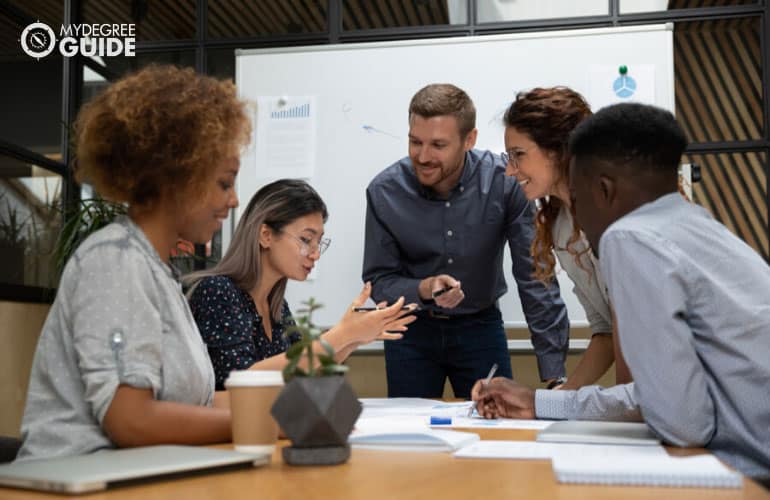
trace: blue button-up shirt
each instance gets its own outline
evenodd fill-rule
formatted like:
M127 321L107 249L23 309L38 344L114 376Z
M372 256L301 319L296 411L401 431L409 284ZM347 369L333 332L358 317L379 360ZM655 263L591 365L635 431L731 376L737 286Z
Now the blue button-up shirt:
M600 238L600 264L616 314L621 348L635 383L605 389L598 386L586 386L577 391L537 391L535 405L538 418L606 420L644 420L665 442L680 446L705 446L730 465L750 476L770 480L770 305L770 269L761 256L700 207L686 201L676 192L641 206L614 222Z
M437 307L420 301L417 287L422 279L439 274L447 274L462 282L465 299L454 309L440 311L449 315L471 314L492 306L508 290L502 268L504 246L507 240L512 255L513 273L538 359L541 379L555 378L564 374L564 362L568 346L569 319L557 283L547 287L534 278L530 248L534 233L532 207L514 178L505 176L504 167L499 157L487 151L473 150L467 153L461 178L445 200L419 183L409 157L402 159L381 172L368 186L363 280L372 282L375 301L394 301L401 296L426 308Z

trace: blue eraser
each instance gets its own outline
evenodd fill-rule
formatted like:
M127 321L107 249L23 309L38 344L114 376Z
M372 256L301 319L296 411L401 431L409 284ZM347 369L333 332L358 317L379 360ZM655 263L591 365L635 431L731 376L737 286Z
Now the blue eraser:
M450 417L431 416L430 419L430 425L451 425L452 423L452 418Z

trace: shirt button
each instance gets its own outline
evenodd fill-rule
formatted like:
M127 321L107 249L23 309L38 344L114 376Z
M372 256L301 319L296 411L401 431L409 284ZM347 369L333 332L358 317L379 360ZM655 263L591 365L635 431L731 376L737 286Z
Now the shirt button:
M447 233L447 235L451 237L453 235L453 231L452 230L448 230Z
M448 200L445 204L445 205L447 208L451 206L451 204Z
M451 258L449 258L447 262L449 263L447 264L453 264L453 259Z
M459 192L463 192L464 190L464 186L460 186L459 190L461 191Z

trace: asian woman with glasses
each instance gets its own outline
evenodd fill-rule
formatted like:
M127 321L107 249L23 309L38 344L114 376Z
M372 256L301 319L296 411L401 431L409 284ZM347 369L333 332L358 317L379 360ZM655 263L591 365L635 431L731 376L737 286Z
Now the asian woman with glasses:
M617 384L629 382L631 378L619 350L613 341L614 321L604 280L600 274L598 264L587 240L573 218L568 186L570 157L567 152L569 135L578 124L591 115L590 107L580 94L566 87L539 88L519 93L504 115L506 151L502 155L507 175L515 176L528 199L537 201L536 232L531 251L534 263L534 276L546 283L555 279L556 258L575 285L575 292L586 312L592 334L588 349L567 381L560 381L559 388L574 389L595 383L615 361Z
M188 298L192 312L209 352L214 369L217 390L223 390L225 380L231 370L248 369L281 369L286 363L284 352L299 337L283 333L292 324L291 311L284 297L287 280L305 281L316 263L330 244L330 240L324 237L324 224L328 216L326 206L316 191L304 181L285 179L266 185L255 194L241 217L228 249L220 262L211 269L190 274L183 280L190 286ZM324 338L335 349L337 362L344 360L357 346L376 339L397 339L415 316L400 316L404 300L400 299L390 307L364 314L349 309L338 323L324 334ZM369 297L371 288L368 282L352 306L361 306Z

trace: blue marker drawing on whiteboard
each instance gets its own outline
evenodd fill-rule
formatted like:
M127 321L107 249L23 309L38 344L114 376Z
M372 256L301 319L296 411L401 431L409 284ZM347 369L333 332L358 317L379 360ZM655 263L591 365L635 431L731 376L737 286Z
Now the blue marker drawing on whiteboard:
M501 126L504 120L504 116L506 112L510 106L511 102L506 102L496 109L496 110L489 120L487 125L491 127L496 127ZM512 101L516 98L515 92Z
M348 121L351 121L349 114L353 109L353 105L349 102L344 102L342 106L342 111L344 115Z
M391 133L381 130L369 125L362 125L362 128L369 133L377 133L392 137L396 139L400 139L399 137Z

